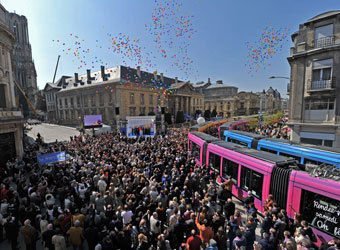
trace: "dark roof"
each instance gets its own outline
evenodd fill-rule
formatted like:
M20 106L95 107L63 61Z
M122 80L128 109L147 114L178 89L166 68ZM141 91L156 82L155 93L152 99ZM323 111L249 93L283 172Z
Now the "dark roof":
M213 142L211 143L216 145L227 149L236 151L237 150L241 149L246 148L246 147L235 143L223 141L215 141L217 142Z
M196 131L192 131L191 134L192 134L209 143L214 141L218 141L219 139L208 134L207 134L200 132Z
M174 79L167 77L163 77L163 83L161 77L161 76L156 74L156 78L155 80L155 75L152 73L146 72L141 70L141 77L138 76L137 69L124 66L120 66L121 74L121 80L123 80L134 83L153 84L159 85L161 87L165 87L167 88L175 82L175 79Z
M261 139L266 137L265 136L249 132L236 130L229 130L229 131L234 133L237 134L243 135L249 137L257 139Z
M297 163L296 162L296 160L294 158L278 155L264 151L260 151L252 149L246 148L241 149L243 150L239 150L239 152L264 161L274 163L277 165L283 165L288 163L293 164Z
M250 149L244 146L237 144L229 142L221 141L212 142L212 144L214 144L224 148L238 152L267 162L273 163L276 165L278 165L295 164L296 160L292 158L285 157L280 155L273 154L268 152L255 150L254 149Z

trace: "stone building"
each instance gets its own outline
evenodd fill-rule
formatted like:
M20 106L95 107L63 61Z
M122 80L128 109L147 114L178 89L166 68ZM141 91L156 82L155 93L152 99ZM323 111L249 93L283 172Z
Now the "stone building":
M299 26L299 30L291 35L293 43L288 61L291 68L291 80L289 92L290 96L289 103L289 125L292 129L292 133L291 137L292 141L340 148L340 103L339 99L340 95L340 11L330 11L316 16L308 20Z
M234 110L234 114L232 115L241 116L246 116L250 115L259 114L258 113L260 109L260 99L258 95L254 93L250 92L240 91L234 98L234 105L233 103Z
M139 66L135 69L122 66L106 69L102 66L101 71L93 72L87 71L87 74L79 76L76 72L74 77L64 77L64 80L60 80L54 85L47 83L45 87L47 91L45 94L47 100L49 95L55 95L55 107L51 100L49 112L51 108L56 107L55 116L61 124L80 125L84 115L95 114L102 114L104 124L112 124L119 119L123 120L128 116L133 116L153 114L160 112L162 107L168 107L168 102L167 95L164 94L165 89L175 82L175 79L164 77L163 74L152 73L141 71ZM54 117L50 113L50 117Z
M66 79L71 78L70 76L63 76L55 83L46 83L45 88L44 86L43 92L45 96L46 106L46 115L47 115L46 119L50 122L56 122L58 121L57 112L57 100L56 96L57 92L61 90L64 85L66 85Z
M25 16L14 13L7 13L6 15L8 24L10 29L15 37L15 43L13 47L13 53L12 57L13 63L13 70L15 77L16 82L17 82L26 94L26 95L34 107L37 101L36 95L38 91L37 82L37 75L34 63L32 57L32 51L31 46L29 40L28 28L28 24L27 20ZM23 110L25 116L27 116L31 111L26 99L18 89L16 89L16 94L19 99L19 105Z
M234 115L235 111L235 107L233 101L233 97L237 94L238 90L238 88L233 86L230 86L225 84L224 85L222 80L217 80L216 84L212 84L207 87L203 89L204 97L204 110L210 110L211 112L214 110L216 111L218 115L225 117L229 117Z
M195 89L190 83L186 82L177 82L177 78L175 83L171 85L169 89L172 93L168 99L168 110L171 114L176 115L178 111L183 111L185 114L193 116L197 113L202 113L204 105L204 95Z
M263 90L262 92L258 92L257 95L259 96L260 100L260 112L264 112L268 114L272 114L282 110L282 100L280 92L276 89L275 90L271 87L269 87L269 89L267 91Z
M15 95L11 53L15 42L15 37L8 26L6 17L7 13L6 9L0 4L0 81L0 167L3 167L9 159L16 157L22 157L23 153L23 146L22 142L23 138L23 117L21 112L17 107L15 99Z

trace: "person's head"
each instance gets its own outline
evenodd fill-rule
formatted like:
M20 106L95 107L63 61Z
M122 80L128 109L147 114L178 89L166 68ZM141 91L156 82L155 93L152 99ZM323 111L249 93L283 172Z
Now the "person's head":
M75 226L76 227L80 227L81 224L79 220L76 220L74 224Z
M301 224L304 228L308 227L308 222L304 220L303 221L302 219Z
M140 243L143 242L147 242L147 236L146 236L142 233L141 232L138 236L138 240Z
M289 231L284 231L284 237L289 238L290 238L291 235Z
M28 219L27 218L24 222L24 225L27 226L31 225L31 221Z

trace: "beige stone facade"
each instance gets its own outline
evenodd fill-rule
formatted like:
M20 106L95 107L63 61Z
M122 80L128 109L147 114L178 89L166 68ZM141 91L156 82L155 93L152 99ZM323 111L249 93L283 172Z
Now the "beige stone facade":
M0 49L2 53L0 53L0 167L3 167L6 162L11 159L17 157L22 157L23 153L23 117L21 112L17 107L15 97L13 74L11 52L13 48L14 40L14 35L6 25L2 16L6 11L0 4Z
M56 108L55 113L58 121L63 124L74 125L80 125L84 115L102 114L104 124L115 124L117 120L125 120L126 116L135 116L153 114L160 112L162 107L168 107L168 102L167 95L164 95L163 84L171 84L175 79L166 78L162 76L140 71L137 69L132 69L122 66L101 70L99 71L79 76L76 73L74 77L65 77L63 82L56 87L61 89L55 92ZM46 87L45 97L52 93L49 82ZM137 74L143 84L138 83L139 80L133 80ZM156 83L151 83L154 81L159 81Z
M190 83L181 82L179 83L173 83L169 90L173 93L169 96L168 105L168 110L171 114L176 115L178 111L182 111L186 114L194 117L197 112L203 112L204 104L204 95L197 91L193 87Z
M291 54L288 58L291 68L291 75L289 107L290 107L289 114L290 126L292 129L292 135L291 137L293 141L340 148L340 103L339 99L340 91L340 11L330 11L317 16L300 25L298 31L292 35L292 40L294 44L291 50Z

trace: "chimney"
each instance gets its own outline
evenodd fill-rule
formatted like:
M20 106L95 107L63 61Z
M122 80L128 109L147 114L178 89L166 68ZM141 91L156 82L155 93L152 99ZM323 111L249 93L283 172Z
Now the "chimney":
M164 78L163 73L160 73L161 82L164 83Z
M178 83L178 77L175 77L175 83Z
M217 79L216 84L223 84L223 81L222 80L218 80Z
M141 67L139 66L137 66L137 75L140 79L141 77Z
M87 69L87 83L90 84L91 84L92 80L95 80L95 77L91 77L91 70L89 69Z
M101 76L103 81L107 81L109 76L111 75L109 74L105 74L105 67L103 66L101 66Z
M211 82L209 77L208 80L209 85Z
M75 83L78 83L79 82L78 73L74 73L75 81Z

